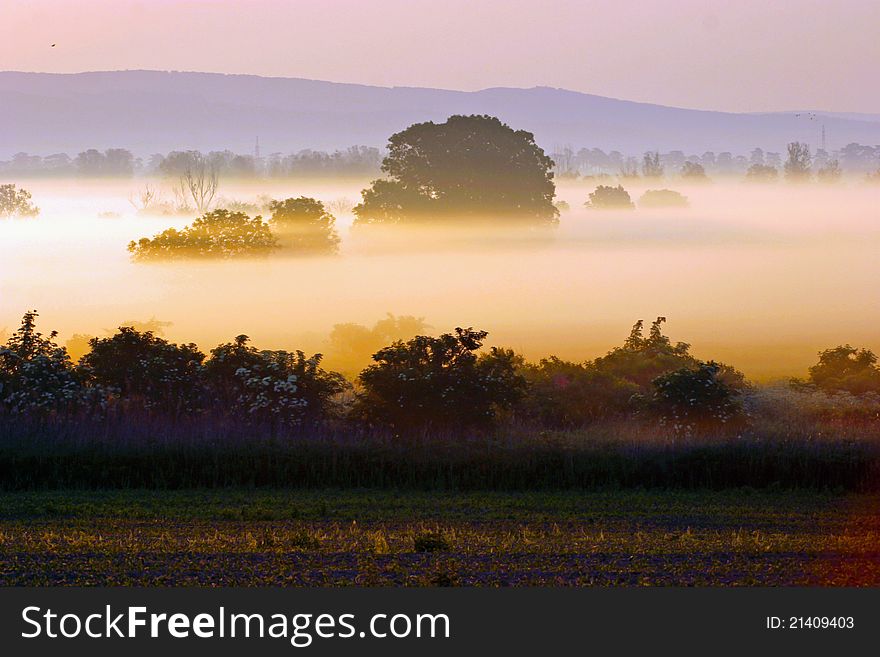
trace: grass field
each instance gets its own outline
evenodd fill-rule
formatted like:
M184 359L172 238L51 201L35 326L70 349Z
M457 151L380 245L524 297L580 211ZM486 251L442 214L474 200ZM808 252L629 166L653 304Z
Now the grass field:
M354 490L219 489L194 491L57 491L0 493L0 585L69 585L398 586L721 585L880 585L880 496L807 492L757 491L747 488L727 491L503 492L460 493Z

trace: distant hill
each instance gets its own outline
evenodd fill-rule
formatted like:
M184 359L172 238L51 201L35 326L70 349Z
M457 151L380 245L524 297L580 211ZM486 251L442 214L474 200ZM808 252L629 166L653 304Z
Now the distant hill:
M286 78L179 72L119 71L66 74L0 72L0 159L21 151L44 155L57 152L73 154L87 148L126 147L140 155L179 149L252 151L257 135L264 154L309 148L328 150L354 145L382 146L389 135L417 121L442 120L454 113L484 113L498 116L513 127L530 130L545 149L567 144L636 153L648 150L677 150L698 154L707 150L745 152L756 146L781 152L788 141L799 140L817 144L818 122L789 113L743 114L683 109L621 100L551 88L494 88L473 92L401 87L391 88ZM880 144L880 123L874 115L823 115L829 148L851 143Z

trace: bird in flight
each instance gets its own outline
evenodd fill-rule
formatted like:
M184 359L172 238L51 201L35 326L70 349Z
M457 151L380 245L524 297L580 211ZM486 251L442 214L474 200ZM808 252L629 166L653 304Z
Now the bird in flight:
M54 43L50 45L52 46L51 47L53 48L57 45Z

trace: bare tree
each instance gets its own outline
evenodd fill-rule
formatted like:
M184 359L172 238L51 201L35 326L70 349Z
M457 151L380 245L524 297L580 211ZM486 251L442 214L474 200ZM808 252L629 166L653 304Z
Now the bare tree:
M355 204L348 197L340 197L328 203L327 205L330 210L338 214L350 213Z
M188 214L192 212L192 208L190 204L189 196L189 192L184 179L182 175L172 187L172 193L174 197L174 207L176 212L180 214Z
M137 192L137 196L133 193L129 195L129 203L139 212L144 212L150 209L154 203L159 201L159 192L155 187L147 183Z
M191 198L196 209L200 214L208 211L216 194L219 184L219 176L217 167L204 156L199 155L187 166L179 182L180 190Z

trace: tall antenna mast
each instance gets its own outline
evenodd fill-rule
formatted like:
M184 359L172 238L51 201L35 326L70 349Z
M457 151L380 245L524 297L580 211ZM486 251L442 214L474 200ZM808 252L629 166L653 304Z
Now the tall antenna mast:
M260 158L260 151L259 136L257 136L255 141L254 154L254 158L255 162L259 160Z
M827 152L826 145L826 134L825 125L823 121L821 128L821 146L822 150Z

